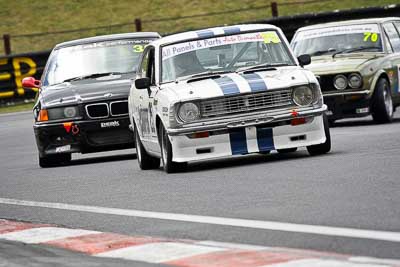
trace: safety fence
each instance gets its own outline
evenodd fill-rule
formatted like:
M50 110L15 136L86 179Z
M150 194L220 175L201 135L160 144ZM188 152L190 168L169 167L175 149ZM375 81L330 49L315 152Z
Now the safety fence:
M176 23L180 23L184 24L191 21L196 21L196 19L205 18L208 20L213 17L222 16L230 14L248 14L247 18L252 17L256 14L261 14L262 17L278 17L280 8L295 6L303 6L309 4L332 2L336 0L299 0L288 2L270 2L264 5L252 5L247 7L206 13L201 13L174 17L148 18L144 19L140 18L133 19L124 23L105 25L93 27L55 31L25 34L3 34L3 40L4 54L9 55L15 53L23 53L33 51L38 51L44 49L49 49L56 44L62 42L69 40L78 39L87 36L93 36L107 34L127 32L138 31L142 31L143 28L147 29L158 29L160 25L167 24L172 26ZM191 27L190 23L181 30L186 30ZM164 31L163 34L170 34L171 32ZM43 48L44 43L50 47ZM43 41L45 37L45 43Z
M33 76L39 80L50 52L51 51L42 51L4 56L0 57L0 103L16 99L27 99L34 97L36 91L22 88L21 80L25 77ZM272 24L282 28L288 38L291 39L296 30L300 27L320 23L344 20L377 17L387 17L400 16L400 5L388 5L390 6L365 8L348 10L288 16L279 17L277 16L270 19L254 21L249 21L244 23L255 23ZM90 35L97 35L107 33L102 31L106 31L110 29L135 25L138 30L141 30L141 24L148 21L140 21L136 20L135 22L101 27L83 29L93 33ZM40 37L53 34L71 34L82 31L82 29L73 30L47 33L40 33ZM216 14L222 14L222 12L216 12L211 14L199 14L195 16L208 16ZM30 34L28 35L20 35L19 37L27 37L31 38L39 34ZM288 5L295 3L309 3L312 1L305 1L303 2L296 2L284 3ZM167 19L179 19L188 18L185 16L174 18ZM240 12L237 10L229 10L228 12ZM158 23L164 19L157 19ZM320 0L312 2L322 2ZM332 1L330 0L321 0L324 1Z

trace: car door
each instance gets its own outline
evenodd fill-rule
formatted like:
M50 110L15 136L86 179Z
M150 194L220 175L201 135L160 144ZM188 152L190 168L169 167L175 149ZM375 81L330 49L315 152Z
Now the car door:
M155 106L157 105L157 101L155 99L155 95L157 94L158 88L155 81L155 51L153 46L148 46L145 51L145 56L142 68L141 73L142 78L149 78L150 82L150 87L147 89L143 89L139 97L139 100L141 104L140 113L140 122L142 129L142 142L147 150L154 151L159 151L158 146L156 129L155 120Z
M143 145L145 145L145 143L148 138L150 133L148 115L148 90L144 89L135 89L133 96L135 103L137 116L136 119L136 125L137 129L142 141ZM143 53L141 63L138 69L137 78L142 78L147 77L148 68L149 64L149 49L146 49Z
M400 28L396 29L396 25L397 23L400 27L400 23L396 21L397 22L389 22L382 24L387 38L390 44L392 52L387 58L388 61L390 61L391 69L385 69L392 81L391 87L392 97L395 103L399 103L400 99L400 36L399 32ZM394 79L394 77L398 77Z

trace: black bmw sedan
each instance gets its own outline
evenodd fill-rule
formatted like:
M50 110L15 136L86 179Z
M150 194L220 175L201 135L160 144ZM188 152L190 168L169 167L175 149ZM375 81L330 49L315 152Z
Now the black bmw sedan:
M67 163L71 160L71 154L76 152L87 153L129 148L134 147L133 134L129 129L128 105L127 100L129 92L131 79L135 76L137 66L145 46L153 40L160 38L158 33L146 32L100 36L71 41L59 44L54 48L50 55L40 81L30 77L23 79L23 86L27 88L39 88L39 94L33 109L35 122L33 127L39 154L39 166L44 167L49 167Z

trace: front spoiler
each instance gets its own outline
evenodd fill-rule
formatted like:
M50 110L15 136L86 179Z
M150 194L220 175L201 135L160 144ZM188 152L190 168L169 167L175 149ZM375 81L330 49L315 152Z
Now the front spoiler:
M322 105L321 107L317 108L310 107L306 108L300 108L288 109L272 112L265 112L262 114L253 113L240 116L242 117L231 118L220 120L215 120L211 121L194 123L189 125L185 125L180 128L171 128L167 130L168 135L172 136L190 134L198 132L207 131L224 130L228 129L245 127L278 122L292 119L294 118L293 111L297 113L296 117L311 117L320 115L324 113L327 109L327 105Z

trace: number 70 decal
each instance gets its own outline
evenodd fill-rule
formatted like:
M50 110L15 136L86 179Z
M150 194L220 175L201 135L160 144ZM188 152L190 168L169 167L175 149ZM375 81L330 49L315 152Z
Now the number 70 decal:
M377 42L379 37L377 33L365 32L364 35L364 42L367 42L369 40L372 42Z

